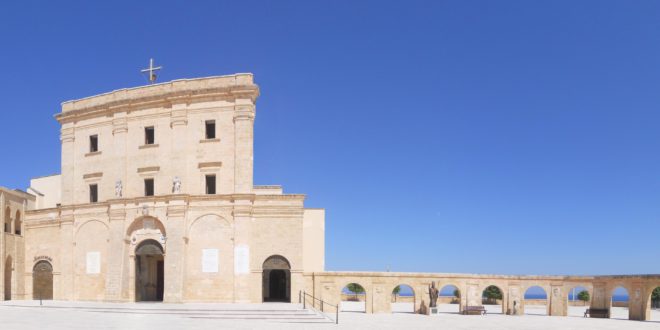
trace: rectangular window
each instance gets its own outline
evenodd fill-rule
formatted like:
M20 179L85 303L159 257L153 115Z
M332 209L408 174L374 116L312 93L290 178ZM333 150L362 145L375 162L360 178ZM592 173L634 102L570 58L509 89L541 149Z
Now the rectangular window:
M155 130L153 126L149 127L145 127L145 145L151 145L155 143Z
M145 179L144 182L144 186L145 196L154 196L154 179Z
M215 125L215 121L213 120L207 120L205 123L205 138L208 139L214 139L216 138Z
M90 184L89 187L89 189L90 203L94 203L98 202L98 185L96 184Z
M216 176L214 175L207 175L205 176L206 186L206 194L207 194L211 195L216 194Z
M96 135L91 135L90 138L90 147L89 151L90 153L97 152L98 150L98 136Z

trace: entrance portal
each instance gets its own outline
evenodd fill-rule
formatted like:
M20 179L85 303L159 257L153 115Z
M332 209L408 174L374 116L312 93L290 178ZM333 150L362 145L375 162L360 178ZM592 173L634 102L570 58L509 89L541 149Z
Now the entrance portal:
M154 240L145 240L136 247L135 260L135 285L136 301L163 301L164 285L164 257L162 245Z
M42 260L35 265L33 269L33 299L38 300L40 299L45 300L53 300L53 269L51 264L47 261Z
M290 263L282 256L275 255L267 258L263 265L263 282L262 289L264 302L290 302Z

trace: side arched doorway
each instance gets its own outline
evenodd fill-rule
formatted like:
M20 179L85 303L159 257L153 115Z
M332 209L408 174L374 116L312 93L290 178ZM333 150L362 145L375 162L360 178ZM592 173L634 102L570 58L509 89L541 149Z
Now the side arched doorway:
M163 301L164 285L164 253L162 245L155 240L149 239L140 243L137 247L135 253L135 301Z
M290 276L290 265L287 259L278 255L268 257L262 266L263 272L262 284L263 300L265 302L290 302L291 281Z
M33 269L33 299L38 300L53 300L53 266L47 261L43 260L38 262L35 265Z

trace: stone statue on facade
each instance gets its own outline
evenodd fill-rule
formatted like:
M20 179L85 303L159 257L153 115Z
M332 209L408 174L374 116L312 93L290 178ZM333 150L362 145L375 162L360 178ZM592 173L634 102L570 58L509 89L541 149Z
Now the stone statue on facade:
M122 197L122 191L123 189L122 182L121 180L117 180L115 184L115 197Z
M173 186L172 191L174 194L178 194L181 193L181 181L179 177L177 176L175 176L173 182Z
M437 288L435 286L435 282L432 281L429 287L429 300L430 298L429 307L431 307L432 308L437 306L437 301L439 292Z

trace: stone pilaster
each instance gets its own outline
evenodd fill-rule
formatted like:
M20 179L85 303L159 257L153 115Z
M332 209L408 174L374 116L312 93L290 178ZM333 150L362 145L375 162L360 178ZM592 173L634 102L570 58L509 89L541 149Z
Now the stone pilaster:
M112 131L113 135L111 143L112 143L112 150L104 150L105 157L113 162L114 166L107 167L108 175L112 181L112 189L119 179L122 183L124 195L127 193L128 182L127 181L127 161L126 157L127 153L127 142L128 130L126 114L124 111L120 113L115 113L112 123ZM114 198L121 198L127 196L116 196L113 194Z
M164 272L165 281L164 286L164 302L175 303L183 302L184 270L185 240L184 242L185 230L186 205L184 199L170 200L167 210L166 237L165 267Z
M177 169L173 176L179 176L180 178L184 178L188 177L186 159L187 154L186 145L190 142L189 137L187 113L187 104L185 103L172 104L170 113L171 141L171 152L169 156L169 167L172 169ZM181 186L181 193L191 193L190 182L183 182ZM168 178L163 178L169 183L167 194L172 193L172 183L175 177L170 177Z
M518 283L511 283L508 287L508 297L506 305L506 311L508 315L524 315L523 298L523 291L521 285Z
M373 291L373 313L391 313L391 287L388 293L388 287L387 283L374 283L372 291Z
M246 193L252 193L253 185L253 148L255 109L254 103L249 99L237 99L234 112L235 155L234 158L234 192L239 194Z
M630 288L629 297L629 318L632 320L646 320L646 305L647 297L644 293L643 282L633 282Z
M0 299L4 299L4 292L5 264L4 260L6 255L6 247L4 229L4 223L7 222L5 209L8 203L6 197L4 193L0 192L0 246L0 263Z
M591 305L590 303L591 308L597 308L599 309L610 308L610 303L611 295L612 294L608 293L607 284L604 282L594 282L593 287L593 292L591 300Z
M74 205L74 175L75 143L73 123L67 123L62 125L61 134L61 205Z
M53 298L57 300L74 300L76 291L71 288L75 288L74 267L74 225L74 218L73 209L62 210L61 218L60 245L62 247L59 254L60 256L59 265L53 263L54 273L60 273L59 280L58 282L56 277L54 277Z
M124 285L123 280L123 274L127 271L125 263L126 245L125 241L124 224L126 217L125 205L122 203L111 203L109 210L109 246L114 248L108 249L107 263L106 288L105 299L109 301L120 301L125 300L122 296Z
M548 300L549 300L548 315L553 316L567 316L567 302L568 298L567 293L563 288L563 284L559 283L557 284L551 284L550 289Z
M236 263L237 254L236 256L237 247L242 248L246 247L249 254L251 268L256 268L261 269L261 262L255 259L252 263L253 254L250 250L251 234L253 202L248 196L244 196L247 198L236 199L233 212L234 236L234 259ZM234 302L239 303L246 303L250 302L257 303L261 303L261 298L257 301L252 301L251 297L262 297L261 294L257 295L251 295L251 290L258 290L260 293L262 289L261 285L257 286L250 286L250 273L238 273L235 265L231 265L234 275Z

